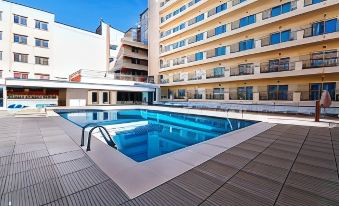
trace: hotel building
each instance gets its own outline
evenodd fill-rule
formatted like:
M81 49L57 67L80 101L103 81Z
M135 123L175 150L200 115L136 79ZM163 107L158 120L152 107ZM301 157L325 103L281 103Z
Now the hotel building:
M251 104L314 105L314 100L319 100L322 90L328 90L333 101L339 101L339 63L338 59L339 43L339 0L208 0L175 0L157 1L149 1L149 75L154 77L161 87L161 101L202 101L227 102L241 104ZM338 102L334 102L333 106L339 106Z
M148 92L153 92L154 88L148 85L131 81L121 81L118 76L111 74L115 63L124 33L113 28L102 21L96 32L91 32L56 22L54 14L25 6L5 1L0 1L0 108L14 108L44 106L44 105L67 106L106 105L116 104L119 100L118 96L120 92L145 93L148 99ZM138 101L142 99L141 95Z

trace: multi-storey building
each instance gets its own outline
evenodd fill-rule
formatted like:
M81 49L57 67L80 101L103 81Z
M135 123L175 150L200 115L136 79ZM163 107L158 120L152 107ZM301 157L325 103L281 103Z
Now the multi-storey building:
M113 28L102 21L96 32L91 32L55 22L55 14L6 1L0 1L0 108L42 105L58 105L67 106L115 104L118 100L119 92L129 92L133 94L137 93L141 102L143 91L148 97L148 92L153 90L144 85L139 87L132 82L121 82L117 76L108 75L117 58L121 39L124 33ZM87 74L91 74L97 80L88 81Z
M129 75L132 75L140 81L144 81L147 80L148 70L148 12L147 8L140 16L138 26L135 28L131 28L126 32L124 36L121 40L121 45L120 50L118 54L118 57L113 70L116 74L120 74L120 79L127 79Z
M320 98L322 90L327 90L335 101L339 101L339 63L338 59L339 43L339 0L228 0L167 0L165 1L149 1L149 75L155 77L161 86L161 100L212 101L247 103L271 103L307 105L311 102Z

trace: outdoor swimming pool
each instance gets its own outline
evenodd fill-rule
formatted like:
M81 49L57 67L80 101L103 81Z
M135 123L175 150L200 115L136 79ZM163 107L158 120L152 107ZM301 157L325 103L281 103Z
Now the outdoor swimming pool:
M85 110L83 111L70 111L72 112L59 111L59 115L81 127L91 123L108 127L113 128L110 132L118 150L135 161L140 162L168 153L193 145L248 126L257 123L254 121L241 120L193 115L158 111L148 110L110 110L106 111L98 110Z

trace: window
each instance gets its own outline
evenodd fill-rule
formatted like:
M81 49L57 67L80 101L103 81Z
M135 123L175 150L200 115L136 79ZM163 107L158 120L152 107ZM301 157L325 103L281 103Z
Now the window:
M291 30L287 30L282 32L271 34L270 39L271 45L277 44L282 42L286 42L291 40Z
M213 99L223 100L224 98L224 88L213 88Z
M330 95L332 100L335 100L336 96L336 83L311 83L310 86L310 100L319 100L321 97L321 95L324 90L328 91Z
M28 77L29 73L21 72L14 72L14 78L17 79L28 79Z
M49 58L36 56L35 59L35 64L42 65L49 65Z
M35 20L35 28L38 29L46 31L48 30L48 23L46 22L41 21L37 20Z
M326 67L332 66L336 66L338 63L338 54L337 50L329 50L325 51L315 52L311 54L310 65L311 68Z
M28 63L28 54L14 53L14 62Z
M213 73L214 77L224 77L225 69L224 67L217 67L213 69Z
M183 40L179 42L179 47L181 47L185 46L186 43L185 40Z
M48 48L49 46L49 41L47 40L39 39L35 39L35 46L37 47Z
M272 8L271 12L271 16L273 17L278 16L285 13L290 12L292 9L291 2L290 2L283 4L276 7Z
M110 45L110 49L113 50L117 50L118 46L119 45Z
M109 102L109 93L107 92L103 92L103 102L104 104L108 104Z
M2 59L2 51L0 51L0 62Z
M178 97L182 97L180 98L185 97L186 93L185 89L178 89Z
M135 47L132 47L132 52L137 53L139 53L139 49Z
M249 49L253 49L254 47L254 39L250 39L248 40L247 40L239 42L239 51L244 51Z
M215 35L218 35L226 32L226 25L221 25L223 26L216 27L215 30Z
M203 58L203 52L199 52L195 54L195 59L196 61L204 59Z
M92 96L91 100L92 98L92 103L98 103L98 93L96 92L92 92L91 98Z
M183 24L180 24L180 30L184 29L185 27L185 23L181 23Z
M196 23L201 21L204 20L204 14L202 14L196 17Z
M254 72L254 65L253 63L250 63L246 64L241 64L238 66L239 70L239 75L246 75L253 74Z
M196 41L200 41L203 40L204 36L204 33L199 33L201 34L197 34L196 37Z
M255 23L256 19L255 20L255 15L252 15L245 17L241 19L240 18L240 22L239 26L240 28L251 24Z
M226 54L226 48L224 45L223 47L219 47L215 49L215 56L221 56Z
M337 19L332 19L330 20L318 22L312 24L312 36L322 35L323 34L335 32L339 30L338 21Z
M269 60L268 69L267 73L268 72L272 72L287 71L289 70L289 66L290 58L281 58L283 59L279 59Z
M132 58L131 61L132 64L140 64L140 59Z
M227 9L227 6L225 2L224 4L222 4L217 7L216 8L216 13L222 12L223 11Z
M27 17L20 16L18 15L14 15L14 23L17 24L24 26L27 26Z
M3 12L1 10L0 12L0 21L2 21L2 16Z
M14 42L16 43L23 44L27 44L27 36L20 35L16 34L14 34Z
M35 79L49 80L50 79L50 75L48 74L35 74Z
M237 90L237 94L238 100L253 100L253 87L251 86L249 87L238 87Z
M268 85L268 100L288 100L288 85Z
M2 40L2 31L0 31L0 40Z

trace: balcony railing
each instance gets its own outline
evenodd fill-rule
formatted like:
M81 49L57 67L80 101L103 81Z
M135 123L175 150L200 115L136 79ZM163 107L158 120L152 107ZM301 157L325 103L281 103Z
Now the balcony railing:
M206 99L213 100L224 100L225 98L225 93L214 93L213 90L206 90Z
M230 69L230 76L237 76L246 75L250 75L254 74L254 66L252 63L251 65L245 66L240 66L234 67Z
M326 1L327 0L305 0L304 2L304 6L307 6L319 3Z
M200 93L198 92L200 91L187 91L187 98L190 99L202 99L203 97L204 96Z
M169 79L160 79L160 84L165 84L169 83Z
M282 14L290 12L297 9L297 1L299 0L295 0L295 1L288 2L282 5L279 5L275 7L268 9L262 12L262 18L263 20L268 19L273 17L278 16ZM285 9L286 8L283 6L289 7ZM288 6L286 5L289 4Z
M201 80L202 79L202 75L198 75L198 74L194 72L192 73L188 73L188 80L190 81L197 80Z
M261 38L261 45L262 47L274 45L286 42L297 40L297 33L296 31L292 31L286 36L284 36L283 32L281 33L275 33L280 36L278 37L274 37L275 34L272 34L268 36Z
M281 62L275 63L269 62L265 62L260 64L260 73L267 73L278 72L289 71L293 71L295 68L295 63L293 62Z
M224 69L222 72L217 71L219 72L217 72L216 73L214 69L210 69L206 71L206 79L220 78L225 77L225 73Z
M316 101L321 99L321 95L322 95L320 91L301 91L300 94L300 101ZM339 101L339 90L335 91L331 91L330 93L331 99L333 101Z
M281 91L283 92L277 91L279 92L272 92L263 91L259 92L259 100L268 101L292 101L293 99L293 92L289 91L287 92Z
M303 69L319 68L326 67L332 67L339 66L339 57L332 57L334 58L322 59L310 59L304 60L302 61L303 67Z

